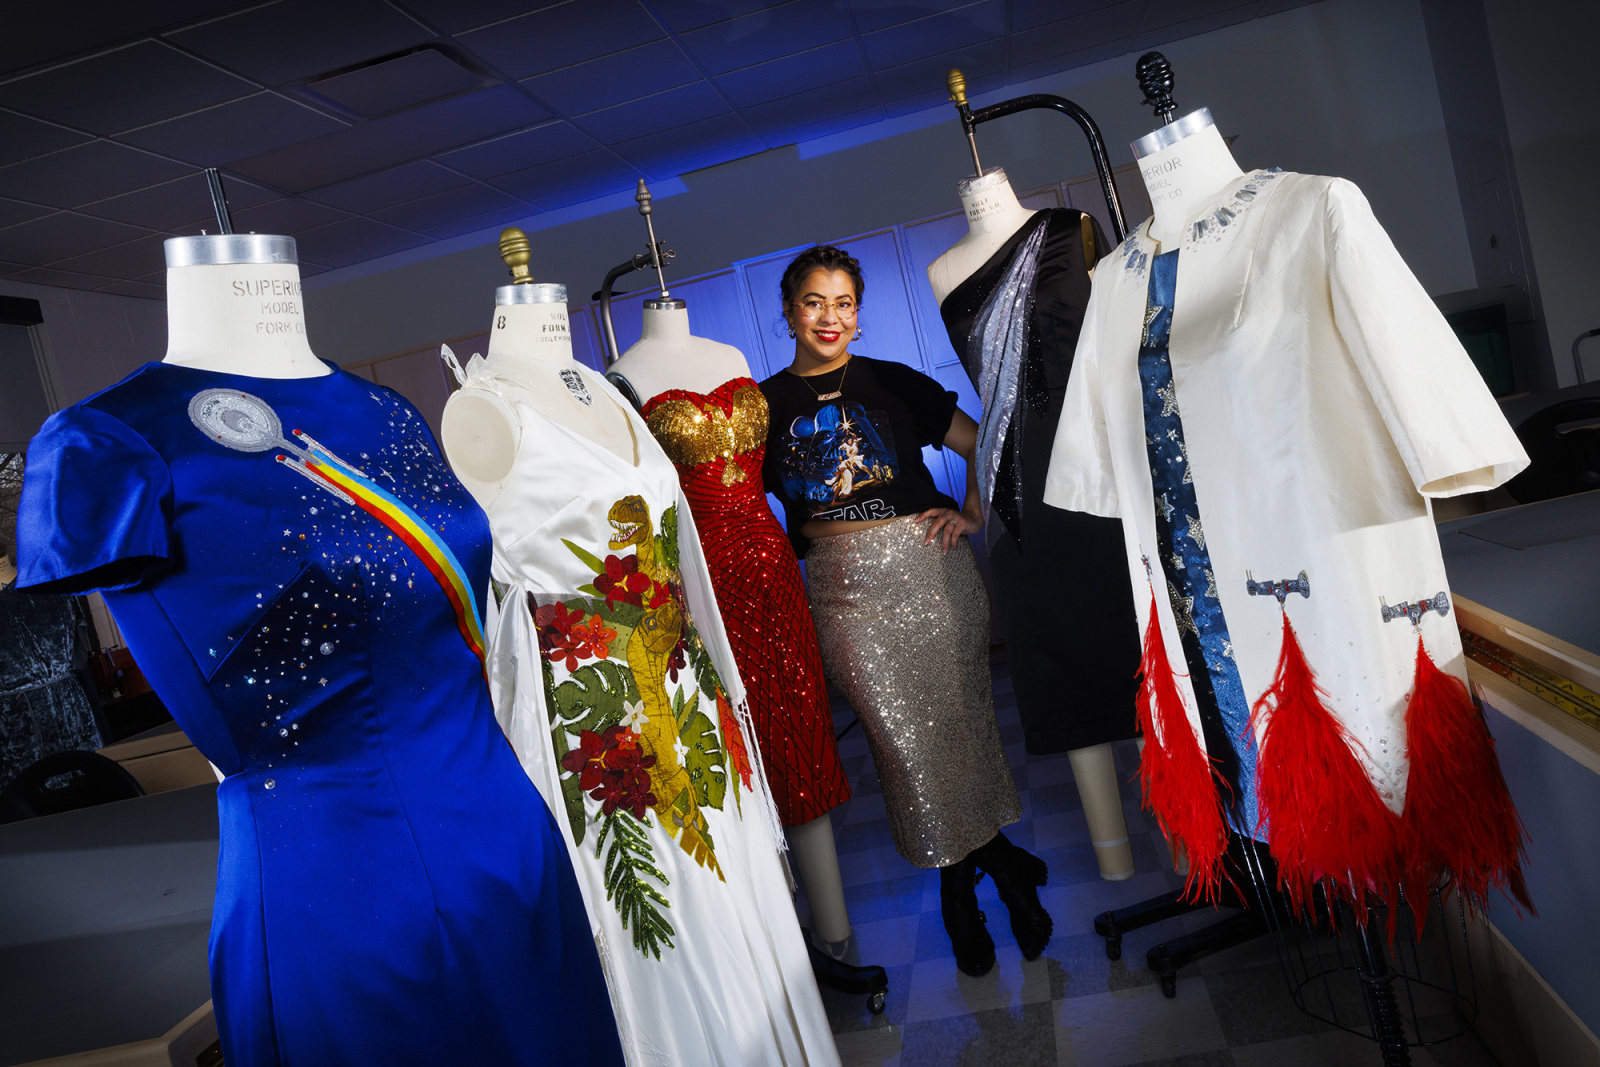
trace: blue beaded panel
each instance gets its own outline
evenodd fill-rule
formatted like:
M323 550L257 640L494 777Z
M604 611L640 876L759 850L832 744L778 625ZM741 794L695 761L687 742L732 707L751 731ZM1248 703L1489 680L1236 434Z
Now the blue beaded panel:
M1169 356L1169 348L1179 251L1157 255L1151 262L1145 325L1139 356L1147 450L1152 475L1159 558L1156 581L1163 573L1198 705L1208 751L1235 792L1224 800L1235 830L1250 835L1257 827L1256 742L1249 725L1250 705L1239 676L1209 554L1193 480Z

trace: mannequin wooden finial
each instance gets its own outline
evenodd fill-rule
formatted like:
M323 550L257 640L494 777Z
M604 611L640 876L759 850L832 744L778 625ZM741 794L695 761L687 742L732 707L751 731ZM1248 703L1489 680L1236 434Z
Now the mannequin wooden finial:
M531 254L531 248L526 234L517 227L508 227L502 231L498 245L500 256L509 268L514 284L530 284L534 281L528 266Z
M950 100L954 102L959 106L967 105L966 88L966 80L959 68L951 68L947 75L946 83L950 96Z

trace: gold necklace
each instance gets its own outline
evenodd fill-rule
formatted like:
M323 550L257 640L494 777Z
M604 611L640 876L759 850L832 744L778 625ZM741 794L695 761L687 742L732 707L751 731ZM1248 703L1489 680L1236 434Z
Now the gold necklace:
M822 402L840 398L842 394L842 385L850 364L848 359L843 367L839 381L834 391L824 394L818 393L805 376L796 375L807 387L815 396L817 401Z

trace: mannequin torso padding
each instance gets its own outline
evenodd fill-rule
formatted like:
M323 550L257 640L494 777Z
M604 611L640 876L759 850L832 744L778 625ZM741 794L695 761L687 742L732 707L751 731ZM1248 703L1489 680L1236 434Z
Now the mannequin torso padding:
M454 393L447 403L441 423L441 440L451 466L474 497L485 507L499 494L502 481L510 471L523 432L539 432L539 426L525 426L510 399L527 405L543 416L630 462L637 462L636 444L628 416L606 393L589 385L595 373L573 359L564 303L525 303L497 306L485 367L503 388L504 396L480 389Z
M963 180L957 186L969 225L969 232L929 266L926 271L936 299L940 304L963 281L980 269L1035 212L1024 207L1017 198L1002 168L987 169L982 177Z
M628 349L608 371L608 377L624 379L642 404L672 388L706 395L728 380L751 376L750 368L743 354L735 347L689 334L688 310L678 301L662 302L676 306L650 307L658 301L649 301L643 312L643 329L641 339Z

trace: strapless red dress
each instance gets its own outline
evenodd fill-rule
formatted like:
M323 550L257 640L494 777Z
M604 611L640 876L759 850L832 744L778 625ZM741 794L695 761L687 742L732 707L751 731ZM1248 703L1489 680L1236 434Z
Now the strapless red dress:
M838 755L815 628L795 557L787 537L766 504L761 475L768 425L767 403L754 379L742 377L729 380L707 394L671 389L645 401L641 410L652 432L676 466L696 522L724 623L746 690L773 797L785 825L798 825L819 817L850 797L851 791Z

